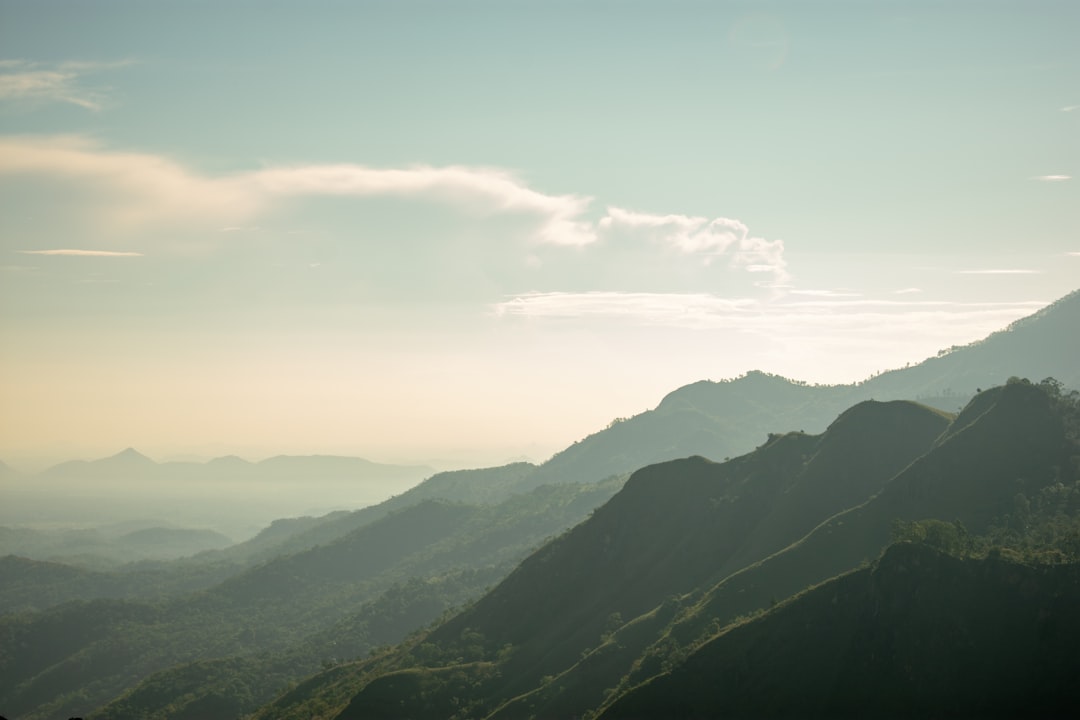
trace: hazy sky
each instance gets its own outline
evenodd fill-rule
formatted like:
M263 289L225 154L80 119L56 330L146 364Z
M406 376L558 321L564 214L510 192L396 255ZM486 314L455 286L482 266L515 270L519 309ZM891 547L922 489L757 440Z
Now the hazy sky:
M1080 286L1080 2L1055 2L61 2L0 0L0 457L11 462L105 455L131 445L159 459L178 454L344 453L380 460L479 465L526 454L536 461L618 417L643 411L688 381L732 377L756 368L816 382L848 382L980 338Z

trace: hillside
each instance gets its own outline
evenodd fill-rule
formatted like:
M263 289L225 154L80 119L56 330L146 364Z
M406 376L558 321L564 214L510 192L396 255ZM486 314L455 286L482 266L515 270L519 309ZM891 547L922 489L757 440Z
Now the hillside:
M1080 665L1080 618L1073 610L1080 599L1080 563L1031 565L999 558L961 559L919 544L893 545L874 566L830 580L780 605L752 621L731 626L697 649L671 670L625 693L600 715L603 720L661 718L743 717L780 718L892 717L1051 717L1080 702L1076 673Z
M754 453L719 465L697 457L648 467L634 474L621 492L580 525L535 553L481 600L379 666L361 663L353 670L353 696L340 718L366 717L377 708L388 717L570 717L584 714L680 664L696 646L741 615L756 612L879 556L894 534L896 521L933 517L960 521L979 534L1008 523L1023 496L1033 508L1049 503L1055 487L1076 485L1070 458L1076 456L1075 408L1059 398L1054 387L1018 382L983 393L955 420L911 403L863 403L841 416L819 437L796 433L774 436ZM406 676L424 680L423 706L393 691ZM310 685L308 698L339 697L347 682L338 674L324 686ZM303 717L304 702L267 707L261 717ZM793 520L810 534L786 547ZM453 668L460 680L445 684L440 679ZM385 674L392 667L414 675Z
M1079 455L1075 430L1076 406L1064 407L1054 396L1054 389L1020 382L983 392L966 408L927 453L897 474L871 499L835 515L792 545L742 569L733 570L716 585L698 588L696 594L682 599L678 618L659 632L638 642L619 660L602 657L569 670L561 682L570 688L601 672L606 687L621 692L660 673L696 643L738 617L756 612L805 588L874 560L890 542L897 522L933 518L961 522L974 533L989 533L997 526L1007 526L1020 504L1055 506L1051 514L1080 512L1054 499L1058 482L1067 487L1076 486L1075 456ZM1072 439L1066 440L1066 429L1072 426Z

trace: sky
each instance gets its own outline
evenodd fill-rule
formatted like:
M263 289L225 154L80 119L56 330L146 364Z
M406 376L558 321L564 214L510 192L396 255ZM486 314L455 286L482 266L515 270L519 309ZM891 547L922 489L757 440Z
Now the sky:
M327 453L447 467L484 466L526 457L537 462L617 418L643 412L680 385L762 370L809 382L848 383L982 337L1080 287L1080 2L981 2L586 2L69 2L0 0L0 458L16 467L109 455L131 445L154 458Z

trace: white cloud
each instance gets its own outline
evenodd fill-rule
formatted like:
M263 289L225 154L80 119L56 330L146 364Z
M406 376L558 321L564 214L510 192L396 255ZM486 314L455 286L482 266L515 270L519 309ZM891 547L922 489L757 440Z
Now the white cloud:
M94 183L96 188L112 190L113 198L105 211L108 220L117 226L129 228L157 222L191 221L214 222L222 233L250 228L241 224L267 210L276 198L316 195L361 196L407 195L439 199L488 212L526 213L540 218L535 241L559 245L586 245L596 240L595 225L581 218L592 199L573 195L549 195L531 189L509 174L493 169L462 167L384 169L348 164L274 168L213 178L198 174L162 156L108 150L82 137L24 137L0 139L0 174L38 174L65 177Z
M652 231L659 241L683 253L703 256L703 262L709 264L715 258L731 251L731 266L755 273L772 273L773 279L768 285L776 287L790 279L784 257L784 245L782 240L770 241L749 235L749 228L739 220L720 217L712 219L673 214L660 215L637 212L615 207L608 207L607 215L598 222L600 230L610 230L621 228Z
M1058 174L1054 175L1050 175L1034 176L1030 179L1043 182L1064 182L1072 179L1071 175Z
M1080 251L1072 251L1070 252L1065 253L1070 256L1080 256Z
M68 182L89 200L85 207L100 223L99 229L111 235L168 228L194 229L205 233L240 234L259 229L258 220L282 205L282 200L315 197L408 197L423 202L443 202L468 213L521 215L531 222L526 239L537 245L589 248L588 255L550 257L537 248L522 248L521 260L534 272L555 272L561 261L574 262L579 272L587 275L587 265L610 282L598 286L617 290L631 276L633 290L667 290L672 283L684 284L693 276L705 287L713 288L717 264L749 274L758 287L786 288L788 274L783 241L753 236L742 221L723 217L712 218L642 213L611 206L598 221L587 216L592 198L574 194L549 194L530 187L509 172L491 168L456 166L436 167L374 168L356 164L337 164L273 167L223 175L203 174L162 155L114 150L81 136L0 137L0 176L36 175ZM645 240L645 254L631 249L634 242Z
M98 250L69 249L50 249L46 250L29 250L17 251L22 254L33 255L58 256L80 256L103 257L142 257L144 253L134 252L104 251Z
M46 101L72 104L93 111L100 110L104 99L103 90L83 87L79 81L86 75L103 70L131 64L127 61L108 63L80 62L76 61L50 65L24 60L10 60L0 61L0 101Z
M1021 275L1042 274L1042 271L1030 269L967 269L954 271L954 274L971 275Z
M893 295L894 294L900 295L915 294L923 292L922 288L912 287L908 287L910 288L905 288L894 291Z
M773 287L781 286L791 279L784 256L784 245L782 240L767 241L761 238L750 237L741 241L732 264L737 267L743 267L750 272L772 273L773 281L769 285Z
M365 196L390 195L430 195L465 204L477 204L487 210L535 214L541 217L541 224L535 238L539 241L559 245L586 245L597 240L593 224L580 218L591 202L591 198L569 195L548 195L529 188L510 174L500 170L457 166L441 167L420 166L403 169L382 169L342 164L269 169L254 173L249 177L255 186L272 195L342 195Z
M541 318L622 318L649 324L668 324L673 321L681 325L696 325L710 317L728 317L754 307L757 302L751 299L728 299L705 293L658 293L593 291L580 293L562 292L537 292L520 295L492 306L496 315Z
M861 297L861 294L852 292L835 290L792 290L787 291L792 295L813 297L834 298L846 298Z
M1042 301L994 302L911 301L867 299L764 300L749 298L723 298L709 293L556 292L520 294L492 306L495 315L505 318L598 320L606 322L620 320L644 325L738 331L775 337L797 337L812 338L821 333L849 337L851 333L879 332L895 334L899 328L919 326L921 333L934 332L947 337L960 324L979 328L971 340L993 331L1048 304Z
M1060 112L1071 112L1080 109L1080 105L1071 105L1060 108Z
M99 211L111 230L140 228L146 224L203 221L243 221L263 208L266 198L260 196L250 181L241 177L208 178L197 175L167 158L150 154L110 151L87 139L75 136L56 137L20 137L0 139L0 174L17 175L44 175L84 182L101 195Z

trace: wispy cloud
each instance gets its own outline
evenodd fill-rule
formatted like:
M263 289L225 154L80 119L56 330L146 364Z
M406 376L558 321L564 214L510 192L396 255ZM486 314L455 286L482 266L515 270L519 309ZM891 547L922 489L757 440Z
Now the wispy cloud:
M72 249L48 249L46 250L23 250L18 252L22 254L33 255L56 256L110 257L142 257L144 253L134 252L108 251L98 250Z
M493 306L496 315L541 318L625 318L649 324L667 324L674 320L683 325L697 325L708 318L731 317L751 310L757 305L753 299L731 299L703 293L649 293L593 291L580 293L562 292L536 292L519 295Z
M105 70L128 65L130 61L109 62L109 63L76 61L52 64L16 59L0 61L0 101L20 101L55 102L71 104L93 111L101 110L105 96L105 89L98 87L85 87L82 80L85 76Z
M806 290L792 289L787 292L792 295L801 296L829 298L848 298L861 297L861 294L848 291L838 290Z
M114 197L106 212L110 221L127 228L153 222L189 221L213 222L223 233L238 230L283 197L320 196L413 196L435 199L484 212L524 213L538 217L535 241L559 245L586 245L597 240L595 225L582 217L592 199L574 195L551 195L532 189L506 171L458 166L443 167L377 168L348 164L273 168L219 177L204 176L159 155L111 151L83 137L11 137L0 141L0 173L54 175L94 182L97 188L111 190Z
M705 293L565 292L532 292L518 295L491 306L495 315L507 318L603 320L622 320L639 324L704 329L724 329L771 335L793 334L799 336L811 336L827 327L860 329L881 328L886 332L896 332L898 318L904 322L924 324L942 323L948 328L955 321L976 323L988 332L1046 306L1046 301L996 302L907 301L900 300L819 298L812 300L765 300L750 298L725 298Z
M728 267L761 277L756 285L775 288L789 281L783 240L769 240L751 235L746 225L737 219L650 214L610 206L598 221L587 217L592 198L583 195L546 193L529 186L511 173L498 169L467 166L384 168L347 164L270 167L254 171L214 176L196 172L164 156L112 150L84 137L0 137L0 174L60 177L84 183L95 191L95 209L109 231L143 230L147 225L193 226L220 233L240 233L258 228L257 219L280 205L282 199L327 196L379 197L394 196L449 204L471 214L506 213L533 218L534 224L527 238L537 245L591 247L606 238L590 261L610 260L627 254L623 240L641 239L678 257L698 258L703 267L722 257Z
M1071 251L1066 253L1066 255L1071 256L1075 256L1080 257L1080 251Z
M783 240L768 240L750 235L748 227L739 220L720 217L712 219L675 214L661 215L637 212L615 207L608 207L606 216L598 222L600 230L609 231L621 229L642 230L653 233L658 241L682 253L701 256L705 264L711 263L715 258L730 254L730 265L754 273L768 273L773 276L769 286L776 286L790 279L784 254Z
M1080 105L1071 105L1060 108L1060 112L1072 112L1078 109L1080 109Z
M1034 176L1030 179L1042 182L1063 182L1071 180L1073 176L1062 174L1056 174L1054 175L1050 175Z
M954 274L969 275L1025 275L1042 274L1043 271L1031 269L1018 269L1020 268L1010 269L967 269L954 271Z
M893 291L893 294L900 295L916 294L924 291L920 288L914 287L907 287L909 288L904 288Z
M0 174L17 175L39 175L71 179L92 186L98 196L98 211L111 230L141 229L146 224L208 222L216 225L237 223L248 219L265 206L266 198L260 196L249 179L233 176L210 178L201 176L166 158L157 155L106 150L94 141L78 136L12 137L0 139Z
M548 195L530 188L509 173L497 169L456 166L442 167L419 166L402 169L383 169L347 164L268 169L251 174L248 178L257 188L271 195L342 195L365 196L392 195L429 195L497 211L534 214L542 218L536 237L537 241L559 245L588 245L597 238L593 224L581 218L592 198L570 195Z

